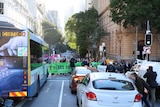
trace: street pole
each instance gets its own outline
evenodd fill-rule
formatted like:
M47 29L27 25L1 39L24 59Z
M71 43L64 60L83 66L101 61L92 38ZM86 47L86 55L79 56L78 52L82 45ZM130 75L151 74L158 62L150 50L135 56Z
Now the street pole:
M151 33L150 29L149 20L147 20L147 27L146 34L147 34ZM149 61L149 55L150 54L146 53L146 60Z

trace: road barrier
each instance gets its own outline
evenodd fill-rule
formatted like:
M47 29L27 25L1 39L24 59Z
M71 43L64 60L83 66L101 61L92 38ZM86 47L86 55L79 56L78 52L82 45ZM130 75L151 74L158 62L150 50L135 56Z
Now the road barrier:
M50 70L48 70L50 74L66 74L70 72L71 71L70 64L69 62L54 62L50 64L49 69ZM97 66L101 64L100 62L91 62L92 66L96 68L97 68ZM81 66L82 62L77 62L76 61L75 66Z

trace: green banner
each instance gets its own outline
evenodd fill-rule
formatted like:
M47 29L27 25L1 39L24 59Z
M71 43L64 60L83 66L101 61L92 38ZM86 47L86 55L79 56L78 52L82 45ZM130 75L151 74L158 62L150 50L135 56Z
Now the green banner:
M97 68L98 65L101 65L101 62L91 62L91 65L96 68Z
M54 74L65 74L70 72L71 71L70 64L69 62L56 62L58 63L54 62L56 63L51 63L49 67L49 73ZM97 66L101 64L100 62L91 62L91 63L93 67L97 68ZM82 62L77 62L76 61L75 66L81 66Z
M59 74L64 73L62 74L66 73L69 73L71 71L70 64L69 62L59 62L57 63L51 63L49 69L49 73L54 74Z

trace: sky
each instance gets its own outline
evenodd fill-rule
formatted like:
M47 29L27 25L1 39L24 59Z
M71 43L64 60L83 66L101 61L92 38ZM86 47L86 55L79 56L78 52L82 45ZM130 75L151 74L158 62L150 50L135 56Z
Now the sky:
M74 5L76 2L76 0L42 0L44 1L46 5L49 10L54 10L52 9L56 10L60 10L59 11L64 9L65 7L69 7Z
M45 7L49 10L57 10L58 11L58 15L60 18L60 25L62 28L63 30L64 28L64 17L66 16L64 16L67 9L67 8L72 7L74 7L75 10L78 4L77 0L43 0L41 1L45 3Z

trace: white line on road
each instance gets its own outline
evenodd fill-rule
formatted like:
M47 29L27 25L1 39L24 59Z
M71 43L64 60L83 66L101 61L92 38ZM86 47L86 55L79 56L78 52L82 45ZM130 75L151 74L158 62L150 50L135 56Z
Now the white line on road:
M59 99L58 107L61 107L63 94L64 85L64 81L62 81L61 90L60 96Z
M45 89L44 93L48 93L50 88L51 88L52 84L48 84L50 85Z

